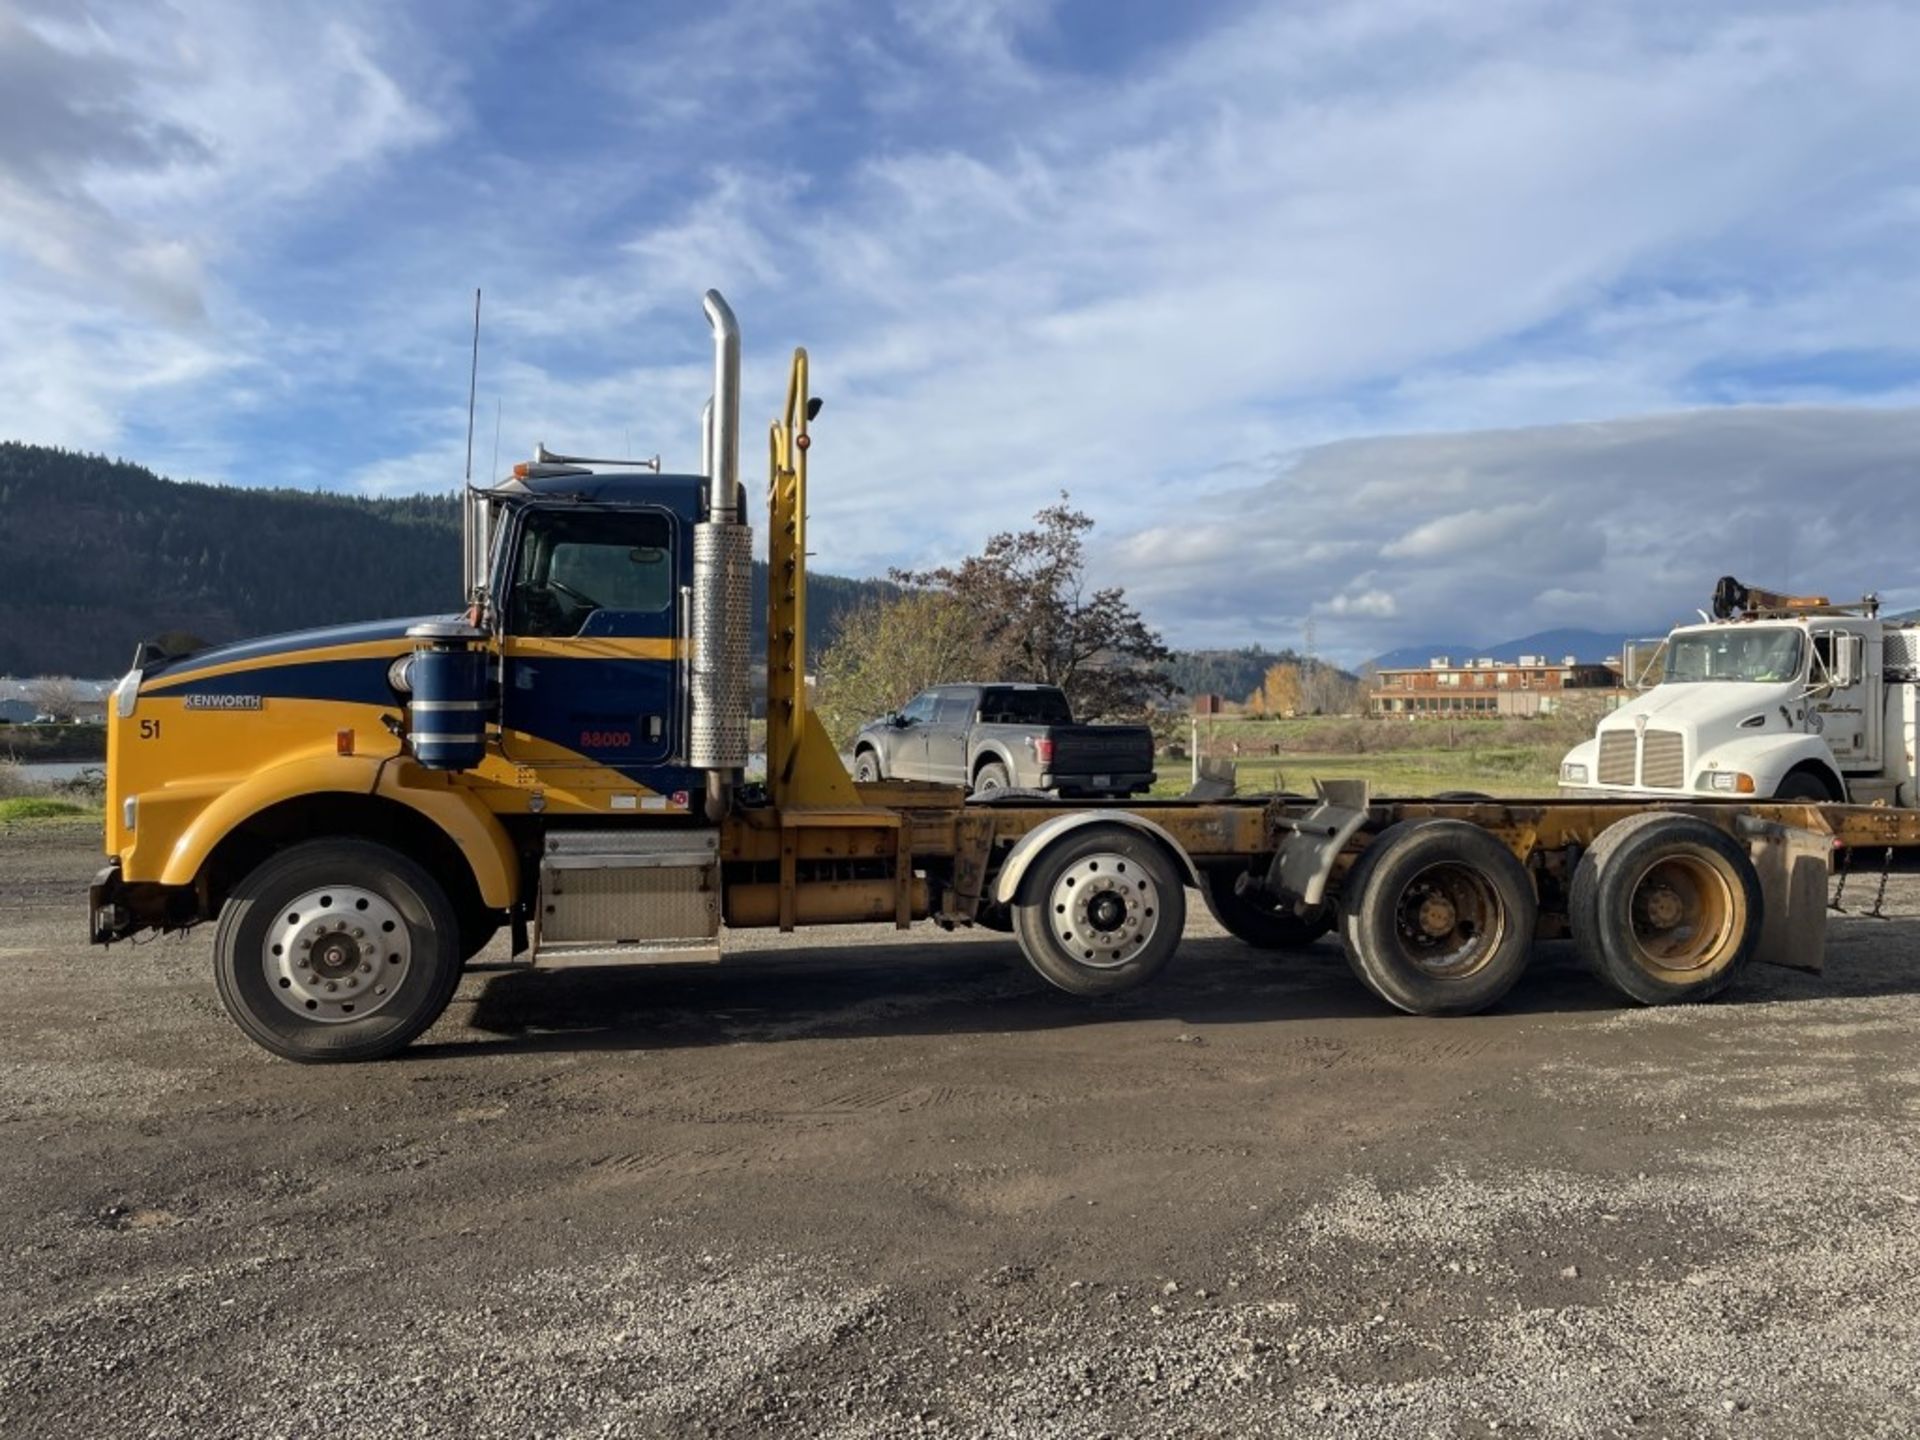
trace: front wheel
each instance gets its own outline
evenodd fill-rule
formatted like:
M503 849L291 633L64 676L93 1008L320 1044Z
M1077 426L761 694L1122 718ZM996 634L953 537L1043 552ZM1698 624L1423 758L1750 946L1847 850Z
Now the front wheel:
M1830 803L1837 798L1829 784L1816 774L1804 770L1787 774L1776 788L1773 798L1785 801L1801 801L1813 803Z
M1093 825L1064 836L1040 854L1021 884L1022 898L1013 905L1014 930L1026 958L1037 974L1060 989L1083 997L1124 992L1148 981L1163 968L1178 946L1185 923L1185 896L1182 879L1158 844L1136 832L1114 825Z
M271 857L241 882L222 911L215 939L215 978L222 1002L242 1032L277 1055L303 1063L372 1060L400 1050L440 1017L458 982L462 961L459 922L441 886L418 863L386 847L362 840L317 840L295 845Z
M860 783L874 783L882 780L881 769L877 753L871 750L862 750L855 756L854 779Z

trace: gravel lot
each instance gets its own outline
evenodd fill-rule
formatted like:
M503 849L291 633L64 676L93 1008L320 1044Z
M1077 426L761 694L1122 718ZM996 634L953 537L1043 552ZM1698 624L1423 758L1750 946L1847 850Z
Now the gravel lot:
M214 999L205 934L100 953L81 943L94 835L44 823L0 833L0 1436L699 1435L1911 1436L1920 1428L1920 959L1915 920L1835 922L1825 976L1760 968L1720 1004L1656 1011L1623 1009L1556 944L1499 1012L1458 1021L1394 1017L1355 985L1333 943L1278 964L1197 921L1169 977L1142 994L1092 1006L1043 991L1006 940L851 928L763 941L724 968L470 976L444 1022L402 1059L355 1068L295 1068L244 1043ZM1895 875L1893 913L1920 917L1920 876Z

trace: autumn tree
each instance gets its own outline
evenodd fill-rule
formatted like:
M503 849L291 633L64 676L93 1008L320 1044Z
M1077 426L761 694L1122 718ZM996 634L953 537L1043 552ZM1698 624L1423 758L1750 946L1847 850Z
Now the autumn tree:
M1301 666L1290 662L1279 662L1269 667L1260 685L1247 699L1247 708L1251 713L1270 717L1289 716L1303 711L1305 704L1305 688Z
M973 619L961 604L945 592L921 590L867 602L844 617L835 640L823 653L817 665L814 707L835 742L845 745L865 722L897 710L921 690L937 684L976 677L977 638Z
M1173 657L1157 632L1149 626L1119 586L1091 587L1086 574L1086 538L1095 521L1072 507L1064 491L1058 502L1037 512L1032 528L992 535L982 552L951 566L920 572L896 572L895 579L919 591L949 597L967 615L972 631L971 660L964 678L1042 683L1061 687L1081 720L1138 715L1173 689L1161 668Z

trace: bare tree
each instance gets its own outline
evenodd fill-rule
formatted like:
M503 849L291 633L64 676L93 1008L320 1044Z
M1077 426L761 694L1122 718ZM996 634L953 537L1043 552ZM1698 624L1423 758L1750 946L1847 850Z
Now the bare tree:
M952 566L921 572L895 572L900 583L950 596L963 607L974 627L974 678L1035 682L1060 686L1080 719L1136 715L1173 690L1161 667L1173 657L1156 630L1150 628L1119 587L1088 589L1084 539L1095 523L1089 515L1072 508L1064 491L1059 502L1036 513L1033 529L992 535L981 553Z
M57 721L68 722L78 718L85 699L78 684L69 677L46 677L34 681L25 687L24 695L36 708L37 713Z

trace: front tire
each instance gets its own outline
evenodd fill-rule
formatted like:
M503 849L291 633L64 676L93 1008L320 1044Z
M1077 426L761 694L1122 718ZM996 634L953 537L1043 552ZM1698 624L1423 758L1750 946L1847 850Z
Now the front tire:
M1816 774L1804 770L1791 773L1784 777L1774 792L1774 800L1815 803L1830 803L1842 797L1835 796L1829 783Z
M1185 896L1182 878L1155 841L1116 825L1092 825L1065 836L1039 855L1021 884L1022 897L1013 906L1014 930L1027 961L1042 978L1063 991L1080 996L1110 995L1130 990L1150 980L1163 968L1178 947L1185 922Z
M295 845L269 858L240 883L223 908L215 938L215 980L223 1004L243 1033L275 1054L300 1063L363 1061L389 1056L409 1043L440 1017L458 984L462 963L460 930L454 910L439 884L415 861L382 845L360 840L317 840Z
M855 757L854 778L857 783L875 783L882 779L881 767L877 753L871 750L861 750Z

